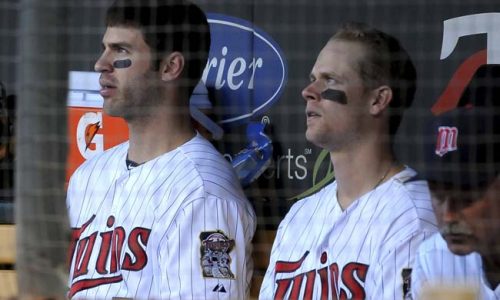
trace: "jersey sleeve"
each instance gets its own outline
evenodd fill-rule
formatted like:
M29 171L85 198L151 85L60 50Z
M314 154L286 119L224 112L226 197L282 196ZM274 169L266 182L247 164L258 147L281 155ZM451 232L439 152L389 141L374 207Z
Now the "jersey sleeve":
M191 201L179 210L165 237L158 250L161 298L176 299L244 299L248 298L253 266L251 255L251 242L255 229L255 215L249 206L244 206L241 202L225 200L214 196L207 196Z
M411 289L412 299L420 299L420 295L421 289L425 282L429 281L428 280L425 269L428 267L426 263L426 258L425 254L421 251L420 247L416 256L411 278Z
M418 246L433 233L420 232L411 235L388 247L383 257L369 267L365 288L367 299L412 299L411 290L411 279L413 275L415 258Z

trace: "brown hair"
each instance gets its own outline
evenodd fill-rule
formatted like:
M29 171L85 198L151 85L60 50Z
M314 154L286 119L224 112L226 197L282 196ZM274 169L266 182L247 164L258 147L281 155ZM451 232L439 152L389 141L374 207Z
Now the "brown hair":
M108 10L106 16L106 26L120 26L133 27L141 30L145 41L152 50L154 59L154 67L158 69L163 55L169 52L178 51L185 55L189 92L191 93L201 77L202 73L207 61L210 44L210 31L206 16L199 7L185 0L117 0Z
M396 38L379 30L362 23L349 22L342 25L338 31L332 36L330 40L341 40L360 43L364 47L366 56L358 64L357 68L366 88L371 89L384 85L391 87L393 94L393 98L390 103L389 118L389 132L391 136L395 135L400 124L405 109L412 105L416 88L417 73L414 65L409 55Z

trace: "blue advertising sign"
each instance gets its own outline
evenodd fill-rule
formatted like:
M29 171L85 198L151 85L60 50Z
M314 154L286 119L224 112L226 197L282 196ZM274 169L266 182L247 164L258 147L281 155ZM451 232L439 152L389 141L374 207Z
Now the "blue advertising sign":
M217 111L221 112L219 123L232 126L238 124L247 123L249 119L262 114L279 99L283 91L287 77L287 65L280 47L271 37L248 21L226 15L210 13L207 15L212 35L211 48L207 65L204 71L202 79L208 89L208 93L214 97L217 104Z

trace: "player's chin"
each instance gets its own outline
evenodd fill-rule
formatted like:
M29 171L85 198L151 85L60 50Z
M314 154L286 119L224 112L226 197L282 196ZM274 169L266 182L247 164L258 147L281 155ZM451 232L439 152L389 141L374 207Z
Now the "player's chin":
M311 129L309 128L307 128L305 133L305 137L308 142L314 143L314 135Z
M321 132L318 132L314 127L310 126L307 127L305 135L306 139L306 140L314 144L319 147L323 147L324 142L323 144L324 137Z
M475 251L476 249L477 242L472 236L466 235L446 235L444 238L450 251L457 255L467 255Z
M114 117L123 117L124 112L123 114L124 109L119 106L117 102L116 104L112 99L105 99L103 106L103 111L108 115Z

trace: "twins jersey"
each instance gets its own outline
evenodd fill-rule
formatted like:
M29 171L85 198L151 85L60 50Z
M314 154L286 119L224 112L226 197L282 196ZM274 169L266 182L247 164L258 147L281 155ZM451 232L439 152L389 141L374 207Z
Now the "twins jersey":
M386 182L362 196L343 211L337 201L337 183L333 182L315 194L299 201L293 205L280 225L271 253L270 264L265 276L260 293L259 299L402 299L409 290L410 273L417 246L437 229L426 182L415 180L416 171L406 168Z
M188 142L173 150L132 169L127 168L126 159L129 146L127 142L110 149L81 165L72 177L68 188L67 203L72 230L72 243L70 249L70 259L69 298L100 299L123 298L146 299L242 299L247 297L253 269L251 257L251 241L256 228L254 211L244 195L232 167L210 143L199 134Z
M464 287L470 287L474 289L478 292L477 299L500 299L500 285L493 289L488 282L483 271L481 256L476 252L463 256L456 255L449 251L446 242L440 234L436 234L422 244L418 250L413 272L412 277L412 293L414 299L420 299L422 288L428 285L454 285Z

